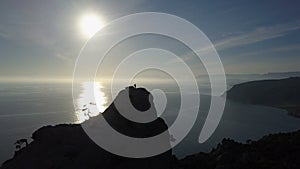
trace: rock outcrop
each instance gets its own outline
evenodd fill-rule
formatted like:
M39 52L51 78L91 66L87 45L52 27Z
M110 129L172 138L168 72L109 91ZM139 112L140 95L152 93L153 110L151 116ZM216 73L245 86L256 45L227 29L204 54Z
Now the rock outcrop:
M83 129L83 127L79 124L63 124L55 126L46 126L39 129L32 134L33 141L25 147L16 152L13 158L7 161L2 165L1 169L121 169L133 169L137 168L152 169L166 169L171 167L172 154L171 150L159 155L146 158L132 158L122 157L106 151L92 141ZM119 101L127 103L128 99L132 103L135 108L141 111L149 110L153 104L153 99L151 95L146 89L129 87L119 93L115 100L105 111L103 115L106 120L113 128L119 132L133 137L144 138L156 135L161 133L167 129L167 126L161 118L157 118L153 121L149 123L138 123L130 121L121 115L115 105L115 101ZM156 116L156 111L152 108L148 113ZM122 106L124 110L127 110L126 104L120 105ZM98 117L94 117L89 120L97 121ZM129 93L129 99L125 95ZM169 137L165 141L169 143Z

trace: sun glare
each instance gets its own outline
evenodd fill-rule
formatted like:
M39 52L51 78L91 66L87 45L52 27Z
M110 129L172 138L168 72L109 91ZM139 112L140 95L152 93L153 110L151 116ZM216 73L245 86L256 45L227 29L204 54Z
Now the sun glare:
M90 38L98 31L103 27L105 23L103 19L97 15L95 14L87 14L82 17L80 21L80 28L85 37Z
M77 123L80 123L84 121L90 119L88 118L96 116L100 113L104 112L107 102L107 98L102 90L103 87L100 82L85 82L81 84L82 90L77 100L76 107L76 113Z

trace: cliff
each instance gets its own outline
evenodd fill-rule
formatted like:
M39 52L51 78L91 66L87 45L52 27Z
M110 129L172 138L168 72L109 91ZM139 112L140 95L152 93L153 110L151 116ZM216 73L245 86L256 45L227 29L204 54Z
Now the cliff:
M3 164L1 169L94 169L98 168L105 169L118 169L116 168L129 169L141 168L150 169L165 169L171 167L172 154L171 150L156 156L145 158L127 158L116 155L106 151L92 141L84 131L82 126L78 124L62 124L55 126L46 126L39 129L32 134L33 141L25 147L15 152L14 157ZM137 123L128 120L120 114L115 105L115 101L120 100L126 103L124 99L128 99L123 94L129 91L130 100L134 107L141 111L145 111L149 109L152 103L153 99L150 93L146 90L142 88L136 88L130 87L120 92L114 101L105 111L103 115L106 120L113 128L121 133L134 137L143 138L153 136L167 130L167 126L161 118L159 118L149 123ZM127 110L126 104L122 105L123 110ZM97 121L97 117L93 117L90 121ZM156 115L155 109L149 113ZM127 147L120 147L121 151ZM169 143L169 137L165 141ZM84 123L90 123L88 121Z
M265 80L248 82L235 85L227 92L227 98L239 102L249 104L262 105L274 107L284 109L288 111L290 115L297 116L295 117L300 117L300 77L291 77L291 78L276 80Z

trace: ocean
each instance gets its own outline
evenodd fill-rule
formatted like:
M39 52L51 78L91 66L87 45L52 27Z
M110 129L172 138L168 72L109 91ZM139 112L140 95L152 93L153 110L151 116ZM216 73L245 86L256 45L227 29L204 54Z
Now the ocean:
M26 138L30 140L31 134L40 127L47 125L52 125L64 123L77 123L86 120L83 109L86 105L95 115L99 112L94 110L104 111L106 107L110 104L112 99L106 86L98 83L95 94L96 100L98 102L97 107L88 99L91 97L91 84L87 82L79 84L78 93L74 95L75 101L73 105L72 88L72 83L22 83L0 82L0 164L13 157L15 148L14 143L17 139ZM300 118L288 116L286 111L279 109L269 107L243 104L227 100L224 113L220 123L214 134L205 143L199 144L198 138L205 120L210 104L209 87L200 85L199 89L201 93L199 113L194 126L185 139L178 145L174 148L173 152L180 158L200 151L209 151L219 143L224 138L231 138L243 142L249 139L256 140L267 134L273 133L294 131L300 129ZM179 94L174 90L169 88L168 85L153 85L151 86L145 86L149 89L159 86L165 91L168 100L166 108L162 116L170 126L176 117L180 100Z

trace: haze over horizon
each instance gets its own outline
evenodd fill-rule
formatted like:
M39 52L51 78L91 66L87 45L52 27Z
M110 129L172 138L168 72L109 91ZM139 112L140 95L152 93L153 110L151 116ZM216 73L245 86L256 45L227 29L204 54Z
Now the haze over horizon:
M0 76L2 80L24 79L28 80L41 79L71 79L76 59L80 50L91 34L93 30L84 30L87 35L83 35L82 29L79 25L81 17L91 13L100 16L101 21L97 21L98 27L120 17L138 12L160 12L172 14L188 20L202 30L213 43L218 52L225 69L225 74L262 74L270 72L291 72L300 71L299 67L300 59L299 55L300 47L300 24L299 1L282 1L278 0L272 1L254 1L234 0L229 2L221 1L162 1L131 0L124 2L107 0L103 1L90 0L86 1L36 1L32 0L26 1L13 1L1 1L0 12L1 23L0 28L0 59ZM155 44L170 42L153 38L146 42L133 38L132 46L139 42L139 48L147 47L148 43ZM185 61L190 59L182 52L177 54ZM200 75L206 73L199 69ZM90 20L85 20L88 25ZM130 45L122 49L130 48Z

